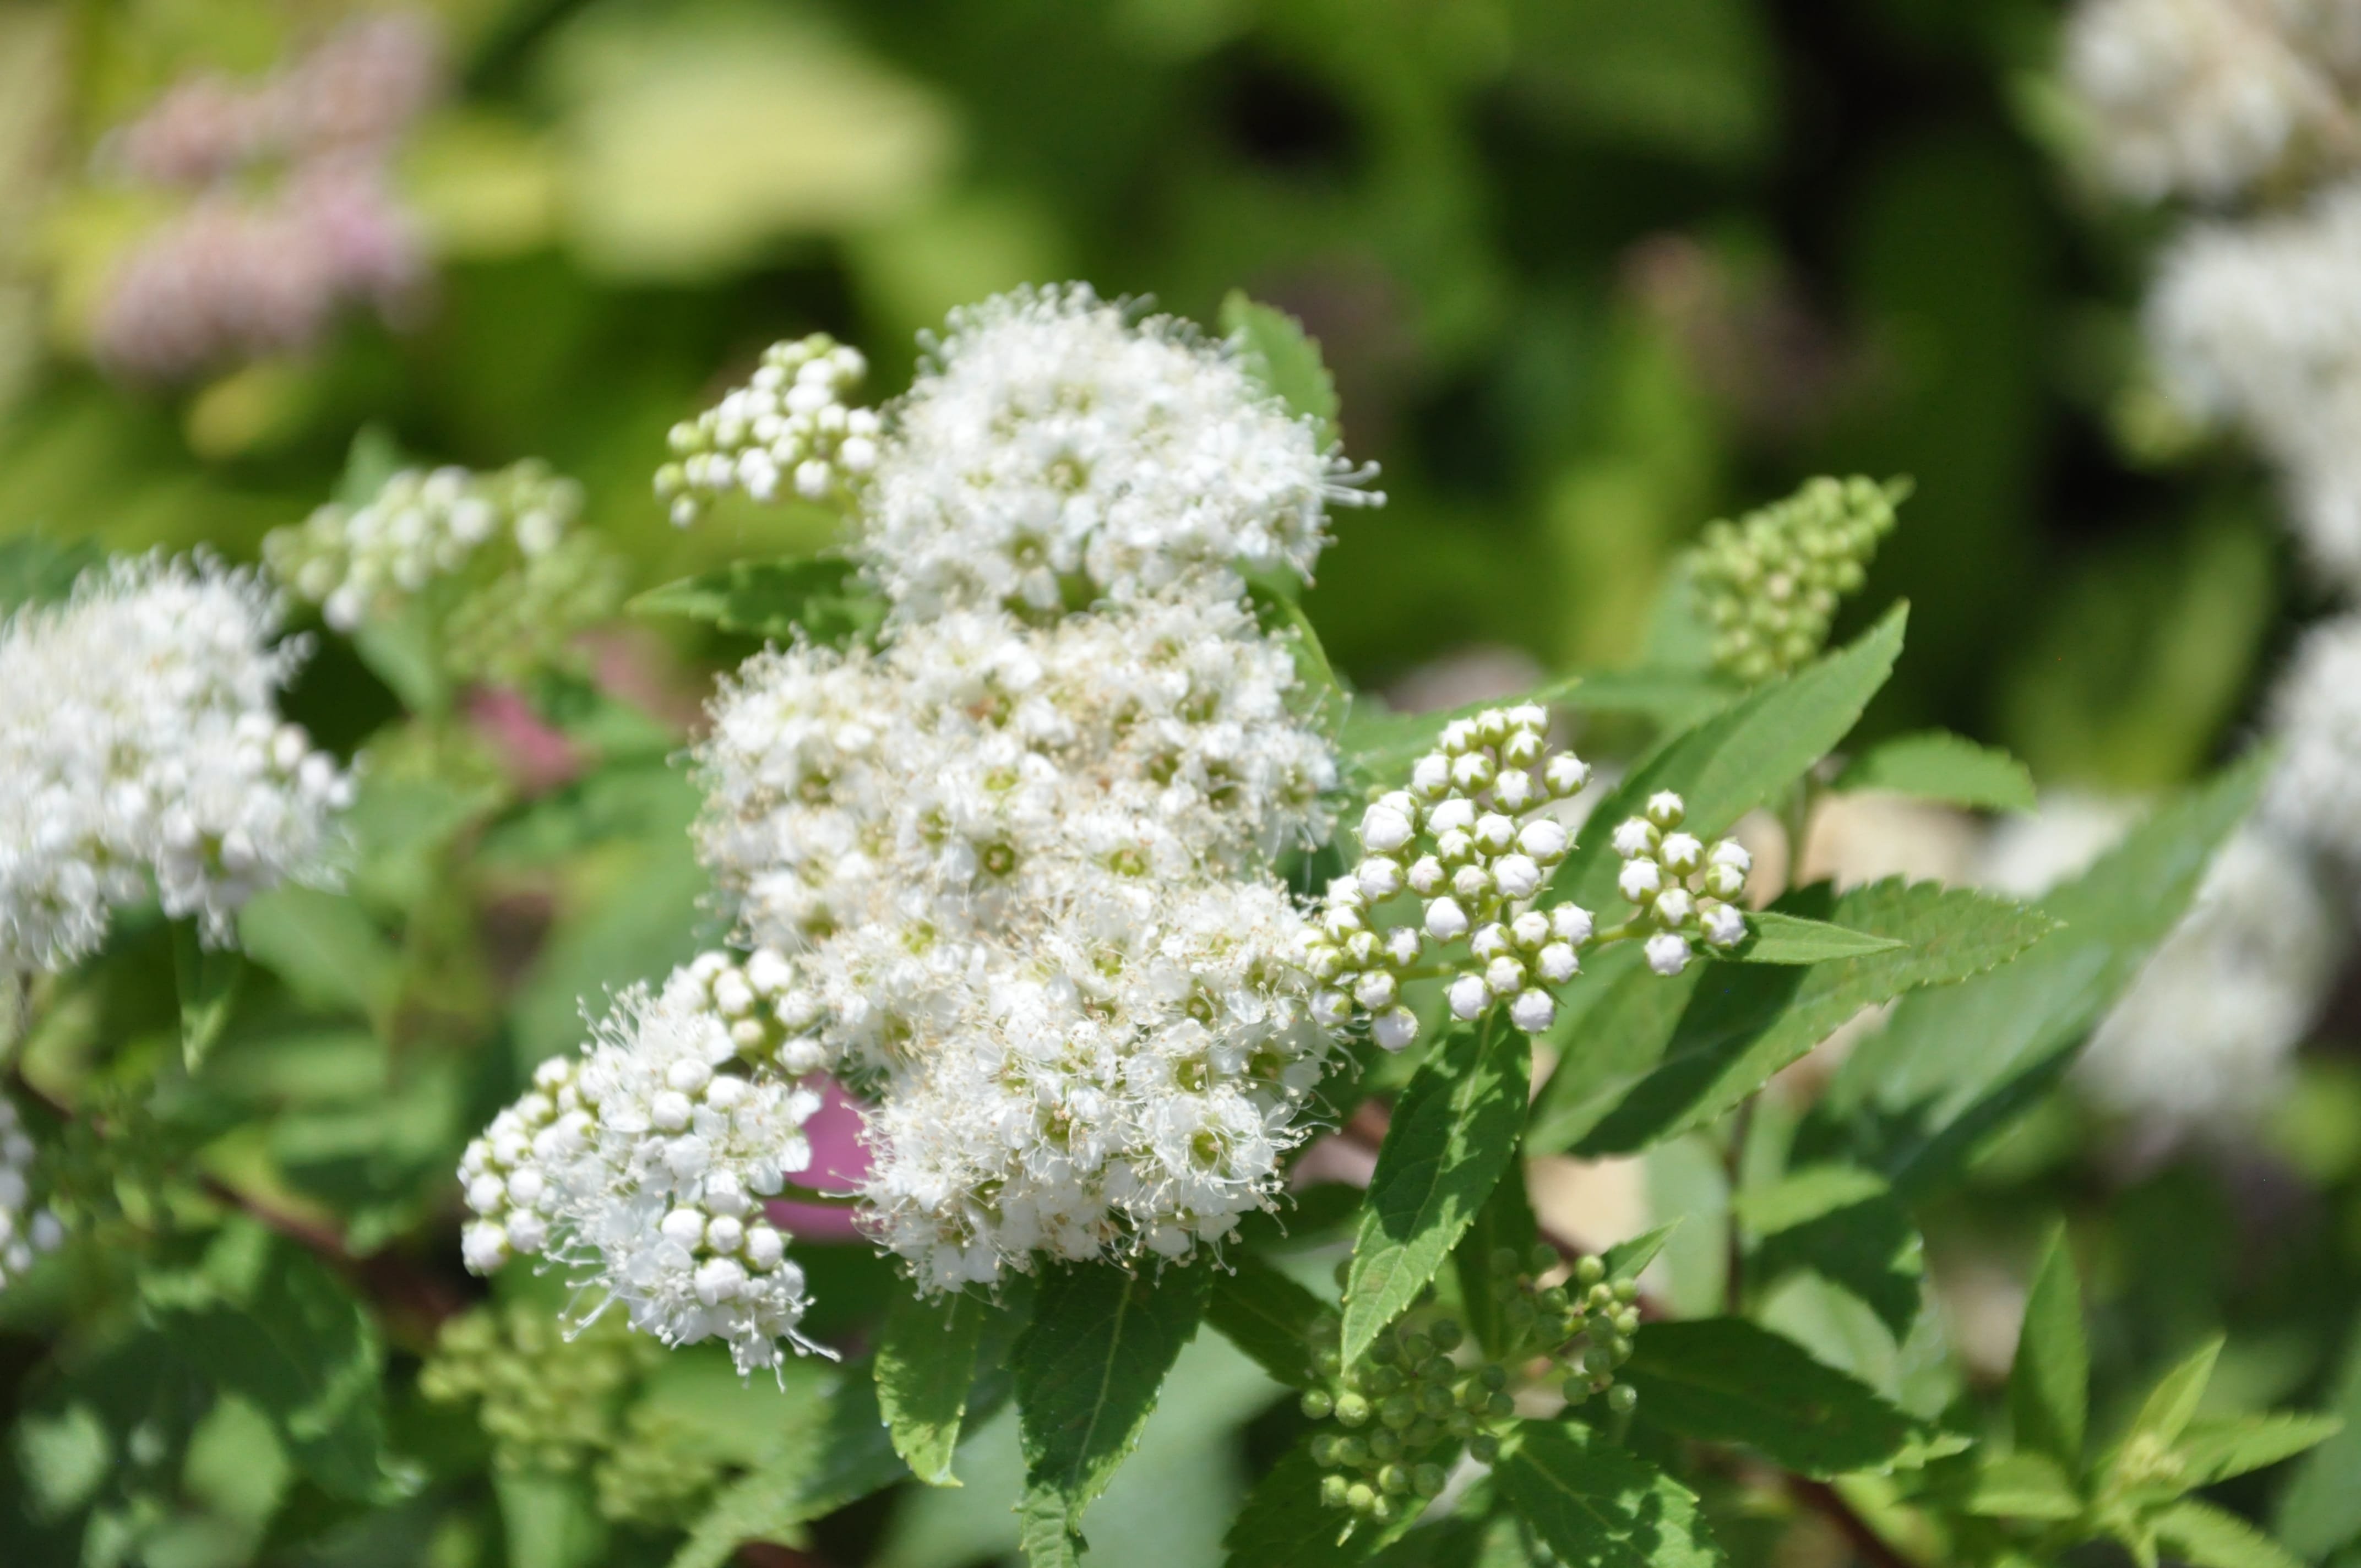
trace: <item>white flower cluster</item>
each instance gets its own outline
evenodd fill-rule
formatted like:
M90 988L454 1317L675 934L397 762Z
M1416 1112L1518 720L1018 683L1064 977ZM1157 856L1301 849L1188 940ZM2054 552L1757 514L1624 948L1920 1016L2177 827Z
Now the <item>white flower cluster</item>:
M276 530L264 542L264 557L275 575L306 600L320 605L327 624L347 633L368 620L384 619L433 581L462 571L487 547L508 542L526 562L545 556L557 548L581 510L581 487L530 459L496 473L481 476L457 466L402 470L390 477L375 496L357 508L333 503L321 506L301 526Z
M929 1290L993 1280L1037 1257L1183 1256L1268 1201L1332 1042L1311 1018L1301 918L1268 861L1282 847L1323 837L1335 763L1307 718L1290 646L1259 629L1231 565L1239 558L1308 569L1341 468L1240 367L1233 352L1163 320L1137 324L1080 287L1015 294L960 313L911 394L890 415L868 481L852 488L859 554L895 602L884 646L838 651L800 644L761 654L719 696L700 761L709 801L699 841L749 939L783 950L794 975L777 1015L797 1034L796 1059L829 1068L873 1101L867 1223Z
M463 1255L471 1271L489 1274L517 1254L551 1257L627 1311L633 1326L675 1346L713 1337L727 1342L741 1371L776 1364L806 1309L805 1278L762 1205L811 1158L802 1129L821 1096L801 1081L778 1014L788 986L789 968L777 953L759 949L741 966L714 952L675 972L656 993L639 987L620 997L578 1058L551 1058L535 1070L533 1087L467 1147L458 1172L473 1218L463 1233Z
M796 495L809 500L843 499L877 465L881 421L875 411L852 407L847 400L866 375L866 359L855 349L818 334L770 346L747 386L729 392L715 408L672 427L668 443L677 460L658 468L653 488L677 527L694 523L713 498L736 488L763 502L776 498L784 477Z
M1378 1046L1399 1051L1415 1038L1419 1023L1400 994L1429 941L1441 950L1468 945L1446 994L1453 1016L1468 1021L1502 1001L1517 1028L1539 1035L1555 1020L1555 1003L1549 988L1570 981L1579 971L1579 950L1593 936L1592 916L1569 903L1544 911L1533 905L1572 846L1572 834L1550 807L1580 793L1590 769L1571 752L1547 753L1547 710L1529 705L1488 710L1446 724L1434 749L1413 763L1410 789L1386 794L1367 809L1360 827L1364 857L1353 876L1333 883L1316 932L1307 939L1307 966L1328 987L1314 1001L1315 1017L1333 1029L1365 1015ZM1386 924L1378 909L1406 890L1422 903L1416 923Z
M1650 796L1643 816L1631 817L1616 828L1611 844L1624 863L1619 876L1619 890L1634 906L1633 931L1646 930L1645 956L1653 970L1670 977L1685 970L1697 941L1719 949L1742 942L1748 929L1736 902L1743 894L1751 864L1750 853L1734 839L1721 839L1708 846L1696 835L1679 830L1686 814L1684 801L1678 794L1664 790Z
M2147 201L2180 194L2209 202L2227 201L2293 163L2349 164L2356 152L2356 87L2361 87L2361 18L2347 0L2084 0L2069 22L2063 56L2067 78L2092 124L2094 157L2102 175L2124 192Z
M1016 291L955 313L910 392L890 413L868 500L867 562L906 620L928 620L950 608L999 605L1038 618L1068 606L1159 593L1194 570L1236 563L1309 576L1324 541L1324 506L1380 502L1306 421L1292 417L1252 379L1235 349L1168 316L1137 321L1082 285Z
M2286 217L2198 226L2168 253L2147 306L2149 334L2169 388L2187 409L2207 422L2235 422L2271 459L2285 479L2292 519L2313 563L2349 591L2361 591L2361 444L2352 438L2361 424L2361 182L2323 192L2305 211Z
M7 1286L31 1267L38 1255L54 1250L65 1238L63 1223L48 1206L36 1203L32 1182L36 1148L25 1129L15 1103L0 1095L0 1289Z
M2347 614L2312 630L2301 645L2272 696L2271 715L2281 754L2266 795L2265 813L2274 823L2340 861L2348 870L2361 870L2361 614Z
M331 847L331 814L349 804L350 780L298 727L279 721L274 702L303 654L300 641L269 642L280 620L277 601L250 572L226 569L208 559L170 561L154 554L87 572L63 605L23 609L0 629L0 962L13 969L60 968L93 951L105 936L112 908L157 894L169 916L196 916L208 941L227 942L235 913L253 894L286 879L320 874Z

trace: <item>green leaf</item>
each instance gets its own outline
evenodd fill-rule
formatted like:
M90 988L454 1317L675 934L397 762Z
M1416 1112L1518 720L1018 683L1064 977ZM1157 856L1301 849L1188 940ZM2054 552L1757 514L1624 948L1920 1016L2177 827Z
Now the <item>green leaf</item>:
M1771 910L1747 916L1750 936L1726 953L1712 954L1742 962L1781 965L1809 965L1890 951L1905 945L1900 941Z
M857 566L846 559L826 556L739 563L646 591L630 600L625 609L642 616L679 616L709 623L722 630L785 642L799 630L813 642L834 645L871 635L883 623L887 604L860 580Z
M355 432L335 494L336 503L349 509L360 509L374 499L395 473L414 465L390 429L373 421Z
M1898 737L1881 743L1850 762L1832 786L1840 791L1888 791L1968 806L2002 810L2031 811L2038 804L2031 773L2023 762L1999 749L1988 748L1947 731L1934 730Z
M1495 1254L1504 1250L1522 1259L1537 1240L1537 1227L1521 1170L1511 1168L1497 1184L1453 1253L1464 1314L1478 1345L1492 1356L1505 1355L1511 1337L1503 1311L1513 1296L1490 1264Z
M1720 833L1749 809L1780 795L1845 737L1890 674L1903 643L1907 608L1898 605L1859 641L1790 676L1762 685L1672 741L1631 773L1600 803L1590 819L1595 825L1556 872L1552 901L1568 900L1595 910L1612 905L1621 861L1611 850L1611 829L1661 789L1681 793L1686 806L1686 826L1702 837Z
M1587 1156L1632 1151L1715 1120L1861 1011L1917 988L1953 984L2009 960L2053 929L2046 916L1979 894L1889 879L1832 898L1825 883L1798 890L1781 901L1783 911L1830 916L1837 924L1897 944L1879 952L1806 966L1699 965L1671 982L1636 967L1621 971L1612 982L1621 995L1599 1002L1583 1026L1583 1049L1566 1055L1535 1102L1528 1146L1537 1154L1573 1148Z
M1064 1494L1050 1488L1027 1488L1016 1507L1020 1521L1019 1543L1027 1568L1079 1568L1086 1544L1079 1535L1078 1510Z
M2155 1520L2156 1536L2194 1568L2303 1568L2299 1559L2243 1519L2225 1510L2194 1499L2185 1499L2164 1510Z
M400 957L357 902L324 891L289 884L262 893L248 902L239 916L240 942L249 959L278 976L300 999L317 1006L350 1009L372 1016L390 1003L400 980Z
M190 1073L197 1072L220 1037L231 1015L245 972L244 958L236 948L208 949L203 946L194 919L181 919L171 922L173 961L179 999L184 1065Z
M1516 1512L1566 1568L1712 1568L1724 1561L1695 1494L1640 1458L1580 1426L1521 1421L1494 1474Z
M1432 1280L1513 1158L1528 1098L1530 1042L1494 1011L1477 1025L1448 1032L1421 1065L1397 1103L1376 1164L1358 1229L1345 1292L1342 1356L1350 1365Z
M372 1320L315 1258L255 1225L241 1223L224 1229L193 1270L151 1273L141 1279L143 1303L159 1331L219 1388L239 1394L266 1414L303 1474L332 1496L357 1500L389 1502L400 1490L385 1466L380 1381L385 1355Z
M1855 1379L1818 1361L1795 1343L1743 1319L1719 1318L1644 1324L1635 1338L1633 1354L1617 1376L1638 1390L1641 1417L1650 1423L1702 1441L1747 1445L1788 1470L1820 1477L1886 1464L1904 1450L1916 1431L1914 1420Z
M2225 1341L2217 1334L2166 1374L2150 1391L2125 1433L2126 1442L2135 1437L2150 1436L2169 1444L2179 1439L2194 1415Z
M2089 1361L2079 1281L2063 1227L2054 1233L2029 1293L2007 1395L2017 1448L2047 1454L2075 1479L2083 1474L2083 1448L2087 1426Z
M2345 1352L2336 1384L2328 1398L2329 1413L2343 1418L2343 1429L2305 1459L2280 1495L2273 1519L2276 1533L2299 1553L2309 1558L2319 1558L2361 1536L2361 1488L2352 1482L2361 1472L2361 1332L2357 1332Z
M874 1373L879 1408L895 1449L919 1480L932 1486L959 1486L951 1467L976 1365L984 1321L992 1309L983 1299L950 1292L931 1300L898 1291L889 1310L875 1355Z
M1856 1296L1873 1311L1898 1344L1907 1337L1923 1303L1925 1273L1924 1243L1907 1212L1880 1180L1876 1190L1806 1217L1793 1212L1774 1216L1785 1223L1769 1228L1754 1256L1754 1278L1768 1285L1798 1269L1809 1270ZM1815 1196L1825 1201L1834 1193L1825 1190ZM1813 1171L1850 1168L1815 1167Z
M2081 1516L2086 1504L2065 1472L2047 1456L2027 1451L1989 1456L1977 1472L1962 1505L1965 1511L1981 1517L2036 1520L2061 1520Z
M1286 572L1241 571L1258 623L1266 633L1281 641L1290 650L1301 684L1324 702L1333 702L1327 712L1340 714L1348 689L1334 668L1316 632L1297 598L1302 584Z
M1682 1223L1682 1218L1677 1218L1629 1240L1610 1245L1601 1255L1606 1281L1612 1282L1637 1277L1653 1259Z
M1224 300L1218 319L1223 332L1236 345L1241 364L1249 376L1284 404L1292 415L1312 420L1323 446L1335 440L1339 404L1333 379L1323 363L1317 341L1307 335L1297 319L1273 307L1251 301L1242 291L1232 290Z
M0 619L11 616L20 609L60 602L68 598L80 575L104 561L106 553L93 540L59 541L35 532L0 541Z
M1585 714L1616 714L1649 719L1664 731L1677 732L1688 729L1744 695L1744 686L1706 669L1644 668L1589 672L1579 677L1579 685L1564 698L1565 704Z
M1309 1387L1322 1377L1315 1363L1315 1337L1324 1326L1332 1336L1334 1330L1334 1313L1316 1295L1260 1258L1249 1254L1237 1256L1231 1270L1213 1275L1207 1317L1214 1328L1283 1385Z
M2211 1486L2222 1480L2273 1465L2334 1438L2346 1428L2346 1420L2335 1415L2278 1412L2234 1417L2200 1419L2191 1422L2174 1451L2191 1486Z
M2065 1067L2066 1059L2186 911L2216 850L2249 810L2268 764L2260 755L2236 765L2157 813L2081 877L2042 899L2037 908L2064 927L2035 950L1995 972L1958 987L1905 997L1883 1029L1861 1041L1796 1139L1808 1157L1847 1157L1884 1173L1905 1197L1942 1180L2049 1089Z
M1631 715L1646 718L1667 729L1683 730L1730 704L1743 689L1707 672L1647 670L1596 672L1556 678L1521 694L1468 703L1451 709L1416 714L1394 714L1367 694L1357 694L1340 730L1338 744L1351 776L1390 787L1402 784L1417 757L1432 750L1443 729L1454 719L1472 717L1487 709L1530 704L1570 708L1587 714Z
M1758 1234L1772 1235L1890 1190L1886 1182L1877 1174L1841 1164L1822 1164L1789 1171L1773 1182L1742 1190L1733 1198L1733 1212Z
M1101 1492L1131 1450L1157 1398L1163 1378L1205 1314L1213 1268L1208 1263L1132 1273L1106 1265L1069 1266L1049 1271L1041 1281L1031 1323L1016 1346L1013 1362L1028 1493L1050 1493L1063 1499L1071 1519Z

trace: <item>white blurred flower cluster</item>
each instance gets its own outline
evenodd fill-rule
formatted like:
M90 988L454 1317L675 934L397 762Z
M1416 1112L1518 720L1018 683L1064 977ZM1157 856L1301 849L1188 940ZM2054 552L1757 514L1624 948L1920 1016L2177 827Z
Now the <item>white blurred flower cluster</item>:
M65 1229L56 1213L37 1201L33 1184L36 1146L23 1126L20 1112L7 1097L0 1095L0 1289L4 1289L31 1267L38 1255L53 1250L64 1240Z
M2178 195L2221 203L2294 167L2349 167L2356 153L2355 114L2361 102L2361 13L2346 0L2084 0L2070 20L2065 41L2065 72L2092 125L2093 158L2103 177L2128 195L2149 201Z
M335 503L320 506L302 526L277 530L265 539L264 554L270 569L301 598L321 606L327 625L344 633L391 614L436 578L456 576L486 551L505 560L536 561L556 550L581 510L581 487L530 459L488 476L452 466L403 470L390 476L374 497L357 508Z
M849 400L866 374L866 360L857 350L818 334L770 346L747 386L729 392L714 409L672 428L668 442L677 459L656 473L654 489L677 527L696 522L712 498L736 488L762 502L775 499L784 481L805 500L840 499L875 466L881 422L875 411L851 406Z
M246 89L209 75L184 80L140 118L106 138L101 161L134 181L192 192L192 203L145 237L117 266L93 323L93 347L102 363L131 379L180 380L239 359L298 351L317 342L347 302L368 301L388 319L398 319L415 302L427 273L422 236L391 192L391 158L404 130L441 88L441 51L432 23L416 15L395 13L356 18L280 73ZM276 174L258 195L257 175Z
M550 1258L597 1290L600 1308L620 1303L634 1326L673 1346L715 1337L728 1343L741 1372L777 1364L806 1309L805 1277L762 1205L811 1158L802 1127L821 1103L775 1018L788 982L788 967L776 952L758 950L742 966L716 952L675 971L656 992L639 987L620 996L577 1058L553 1058L537 1069L533 1087L465 1150L459 1174L473 1218L463 1233L463 1255L470 1270L490 1274L517 1254Z
M22 609L0 630L0 962L17 970L61 967L93 951L104 938L113 908L157 895L170 916L194 916L208 941L227 942L236 912L253 894L284 880L321 874L332 848L331 815L349 802L350 783L333 760L276 715L276 698L303 655L298 641L270 641L279 625L279 604L254 575L214 563L148 556L87 572L65 604Z
M1267 1201L1331 1044L1310 1013L1301 918L1269 865L1278 850L1323 837L1335 763L1307 714L1290 645L1260 630L1233 561L1311 569L1342 466L1242 370L1232 349L1167 321L1137 322L1078 287L1013 294L958 314L908 396L887 412L851 543L895 604L881 648L778 648L753 660L719 697L699 759L709 800L700 843L749 939L785 951L794 977L777 1013L805 1059L838 1073L872 1101L868 1223L929 1290L992 1280L1036 1257L1183 1256Z

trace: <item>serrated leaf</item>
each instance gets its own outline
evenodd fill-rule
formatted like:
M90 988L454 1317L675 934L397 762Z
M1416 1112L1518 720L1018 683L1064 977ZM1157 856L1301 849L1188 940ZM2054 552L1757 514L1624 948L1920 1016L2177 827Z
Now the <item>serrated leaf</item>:
M1231 1270L1213 1275L1207 1316L1213 1326L1283 1385L1306 1388L1320 1380L1314 1339L1323 1323L1333 1335L1335 1321L1332 1310L1312 1292L1250 1253L1237 1257Z
M1742 1190L1734 1196L1731 1208L1741 1220L1758 1234L1772 1235L1890 1190L1883 1177L1855 1167L1839 1164L1820 1164L1790 1170L1773 1182Z
M2304 1459L2279 1497L2273 1518L2274 1530L2295 1552L2308 1558L2319 1558L2361 1536L2361 1486L2353 1486L2353 1477L2361 1474L2361 1332L2345 1350L2344 1361L2327 1401L2326 1414L2343 1419L2342 1429Z
M1376 1164L1357 1231L1344 1297L1342 1356L1351 1365L1432 1280L1513 1159L1529 1093L1530 1044L1494 1011L1477 1025L1447 1033L1416 1071L1395 1108Z
M2225 1342L2218 1333L2167 1373L2147 1394L2126 1432L2126 1437L2148 1436L2169 1444L2179 1439L2195 1412Z
M2070 1478L2053 1461L2039 1453L2018 1452L1991 1456L1977 1471L1962 1505L1965 1511L1981 1517L2036 1520L2063 1520L2078 1517L2086 1506Z
M183 918L171 922L172 954L180 1011L183 1059L186 1069L192 1074L199 1070L228 1023L246 969L242 954L235 948L209 949L202 943L195 920Z
M1773 910L1766 910L1748 916L1749 936L1735 947L1710 956L1735 961L1778 965L1809 965L1890 951L1905 945L1897 940Z
M2165 1509L2154 1519L2155 1535L2193 1568L2303 1568L2300 1560L2247 1521L2225 1510L2194 1499L2185 1499Z
M1665 1014L1679 993L1600 1004L1588 1024L1584 1049L1565 1058L1535 1102L1529 1145L1536 1154L1568 1148L1590 1156L1632 1151L1715 1120L1861 1011L1917 988L1954 984L2011 959L2053 929L2048 917L1980 894L1890 879L1832 898L1825 883L1800 889L1780 901L1783 912L1828 917L1838 925L1897 943L1888 950L1804 967L1704 964L1669 984L1686 985L1685 1004L1668 1025ZM1630 970L1614 982L1624 991L1668 982L1643 970Z
M1505 1354L1511 1336L1503 1312L1514 1294L1492 1266L1493 1255L1505 1250L1522 1259L1537 1241L1537 1226L1521 1171L1513 1168L1499 1181L1454 1251L1454 1263L1467 1326L1488 1355Z
M1322 1504L1319 1494L1323 1470L1311 1459L1307 1443L1298 1443L1262 1476L1224 1534L1225 1568L1347 1568L1366 1561L1389 1541L1397 1539L1415 1522L1416 1509L1404 1509L1404 1517L1383 1528L1362 1522L1345 1541L1338 1540L1356 1516Z
M1295 416L1312 420L1323 446L1335 439L1339 403L1333 379L1323 363L1317 341L1309 336L1296 318L1273 307L1252 301L1241 291L1233 290L1224 297L1218 318L1223 332L1235 345L1243 368Z
M1084 1546L1077 1529L1077 1508L1055 1487L1028 1487L1016 1507L1019 1519L1019 1545L1027 1568L1079 1568Z
M2347 1426L2343 1417L2275 1411L2266 1414L2196 1420L2186 1429L2174 1451L2191 1486L2202 1486L2273 1465L2336 1437Z
M93 540L60 541L34 532L0 541L0 622L21 609L60 602L70 597L73 585L82 573L104 561L106 553Z
M2043 898L2035 907L2063 927L2037 949L1996 971L1957 987L1905 997L1883 1029L1865 1038L1846 1060L1796 1141L1807 1157L1848 1157L1884 1173L1905 1197L1938 1183L2045 1093L2063 1070L2070 1049L2084 1037L2186 911L2216 850L2250 808L2268 762L2259 756L2232 768L2155 814L2080 878Z
M1766 1236L1754 1254L1755 1277L1767 1285L1797 1269L1807 1269L1854 1295L1872 1310L1898 1343L1906 1339L1923 1304L1925 1272L1924 1243L1907 1212L1881 1183L1878 1190L1839 1207L1786 1223Z
M2017 1448L2048 1455L2073 1479L2083 1475L2083 1451L2087 1424L2089 1361L2079 1281L2063 1228L2054 1233L2028 1295L2015 1363L2010 1373L2008 1399Z
M1494 1473L1518 1515L1565 1568L1712 1568L1724 1561L1694 1493L1644 1461L1582 1427L1530 1420L1521 1422Z
M1072 1519L1099 1494L1130 1452L1155 1403L1164 1376L1205 1315L1213 1266L1203 1263L1130 1273L1106 1265L1071 1266L1049 1271L1040 1284L1031 1323L1014 1350L1013 1364L1028 1492L1049 1491L1062 1497Z
M2038 803L2032 775L2024 763L2004 751L1982 745L1948 731L1935 730L1900 736L1879 744L1850 762L1832 785L1839 791L1883 790L1971 807L2025 811L2034 810Z
M1677 1218L1630 1240L1609 1245L1601 1255L1606 1281L1612 1282L1637 1277L1653 1259L1682 1223L1682 1218Z
M1643 1420L1701 1441L1742 1444L1795 1473L1820 1477L1886 1464L1906 1446L1917 1424L1858 1380L1820 1362L1795 1343L1743 1319L1719 1318L1643 1324L1635 1339L1633 1354L1617 1375L1637 1390Z
M920 1481L931 1486L959 1486L951 1467L976 1364L985 1318L993 1309L983 1299L950 1292L932 1299L897 1293L890 1308L873 1363L878 1405L895 1450Z
M1703 837L1723 832L1748 810L1782 794L1849 733L1870 700L1883 685L1902 647L1907 608L1898 605L1857 641L1794 674L1760 686L1674 740L1624 779L1597 807L1587 832L1554 874L1551 902L1568 900L1596 911L1611 906L1621 862L1610 847L1612 827L1640 811L1650 795L1664 789L1680 793L1686 806L1686 827Z
M861 582L854 563L826 555L782 560L742 562L645 591L628 602L626 609L642 616L676 616L704 621L723 630L780 641L790 640L799 630L814 643L836 645L872 634L883 623L887 603Z

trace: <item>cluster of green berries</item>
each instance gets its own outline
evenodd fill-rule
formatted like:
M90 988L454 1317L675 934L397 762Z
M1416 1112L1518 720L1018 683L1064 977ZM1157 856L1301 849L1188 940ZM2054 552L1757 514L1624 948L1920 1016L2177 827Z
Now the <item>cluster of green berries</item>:
M1301 1410L1312 1420L1333 1420L1344 1431L1317 1433L1311 1442L1311 1455L1323 1469L1322 1501L1383 1525L1441 1493L1447 1479L1450 1460L1460 1446L1497 1452L1497 1439L1488 1429L1513 1416L1507 1367L1490 1361L1466 1367L1451 1356L1466 1338L1459 1323L1445 1316L1421 1329L1390 1328L1380 1335L1361 1362L1344 1369L1333 1351L1324 1354L1322 1369L1334 1380L1332 1387L1309 1390L1302 1398Z
M1422 1326L1394 1326L1380 1333L1363 1360L1345 1369L1334 1349L1323 1353L1319 1366L1330 1384L1304 1393L1300 1409L1312 1421L1334 1421L1342 1431L1319 1431L1310 1442L1310 1454L1323 1469L1322 1503L1382 1525L1422 1506L1444 1488L1452 1461L1460 1448L1486 1464L1498 1456L1500 1430L1515 1417L1514 1372L1546 1355L1569 1406L1603 1395L1613 1414L1629 1414L1637 1394L1613 1376L1630 1355L1639 1322L1633 1282L1607 1280L1599 1258L1582 1258L1565 1283L1542 1287L1536 1279L1559 1263L1554 1249L1538 1244L1528 1256L1504 1248L1489 1259L1508 1343L1499 1359L1455 1359L1466 1335L1455 1319L1438 1317Z
M642 1404L631 1408L623 1440L596 1465L594 1479L599 1514L611 1520L662 1529L686 1526L723 1477L725 1465L705 1449L701 1434L683 1416Z
M620 1313L596 1318L569 1339L564 1327L547 1310L523 1303L478 1309L446 1321L420 1376L420 1391L436 1402L477 1402L479 1422L492 1441L496 1468L511 1473L573 1474L618 1447L624 1406L664 1350L659 1342L631 1331Z
M1847 478L1816 477L1792 496L1732 521L1709 523L1691 560L1690 576L1699 606L1714 633L1713 656L1719 668L1752 685L1787 673L1814 658L1825 644L1838 601L1860 587L1881 539L1894 525L1896 506L1908 494L1906 482L1880 483L1859 476Z

